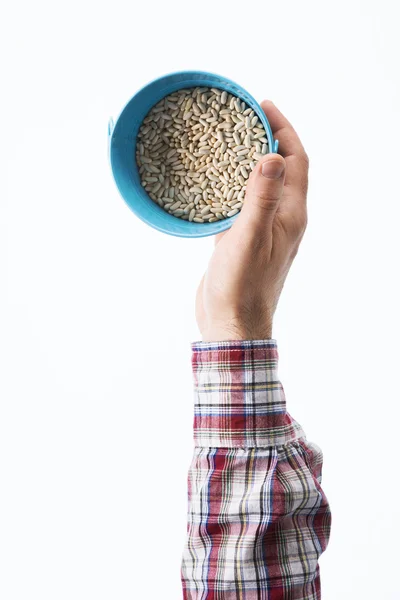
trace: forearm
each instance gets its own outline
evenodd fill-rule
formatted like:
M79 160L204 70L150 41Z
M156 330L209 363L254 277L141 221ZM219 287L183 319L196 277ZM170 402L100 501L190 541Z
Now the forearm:
M195 447L188 477L188 528L182 563L182 586L185 600L237 600L239 591L246 592L246 598L258 600L262 590L271 599L320 599L318 557L327 545L330 526L330 510L325 496L319 485L322 456L318 447L307 442L303 430L287 413L284 392L277 375L277 349L274 340L194 344L192 357L195 386L194 439Z

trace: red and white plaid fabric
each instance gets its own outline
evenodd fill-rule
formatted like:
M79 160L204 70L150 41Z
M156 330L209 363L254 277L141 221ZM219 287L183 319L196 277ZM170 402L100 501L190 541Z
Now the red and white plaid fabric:
M277 373L278 354L275 340L193 343L192 358L195 388L194 427L194 452L188 475L188 521L186 542L183 552L181 574L184 600L317 600L321 598L318 558L328 545L331 520L330 507L321 486L322 453L318 446L307 441L299 424L287 413L284 392Z

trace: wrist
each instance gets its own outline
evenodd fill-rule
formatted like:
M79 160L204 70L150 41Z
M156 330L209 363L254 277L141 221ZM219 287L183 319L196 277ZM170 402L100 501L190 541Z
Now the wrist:
M272 338L272 319L262 323L254 323L250 325L238 320L231 320L225 323L211 323L201 330L202 338L202 342L232 341L249 340L263 340Z

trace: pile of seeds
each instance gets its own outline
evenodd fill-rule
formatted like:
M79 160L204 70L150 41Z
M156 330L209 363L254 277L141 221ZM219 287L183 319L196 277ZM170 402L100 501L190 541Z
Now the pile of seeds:
M259 159L268 152L268 142L264 128L254 111L238 98L220 89L195 87L180 90L164 98L152 108L144 119L138 134L136 158L142 185L150 197L168 212L176 217L198 223L213 222L237 214L243 205L248 177Z

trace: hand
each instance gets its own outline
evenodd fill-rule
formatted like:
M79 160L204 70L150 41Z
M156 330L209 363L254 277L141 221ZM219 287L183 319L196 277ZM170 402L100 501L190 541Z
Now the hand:
M308 157L294 129L271 101L264 101L261 105L270 123L274 135L279 141L279 150L282 155L271 153L260 160L249 178L243 207L232 228L216 237L216 246L207 269L198 289L196 301L196 318L204 341L214 341L271 338L273 317L284 282L305 230L307 221L306 202L308 182Z

